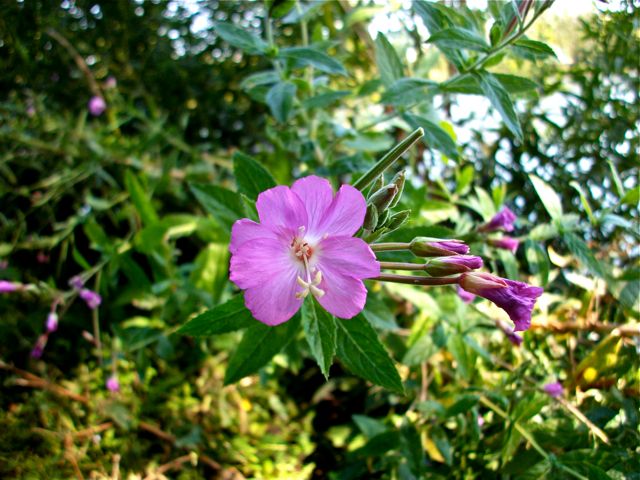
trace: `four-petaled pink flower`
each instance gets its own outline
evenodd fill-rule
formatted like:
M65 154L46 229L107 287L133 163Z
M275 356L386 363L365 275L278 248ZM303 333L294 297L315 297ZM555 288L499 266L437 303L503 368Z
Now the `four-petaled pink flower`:
M352 186L342 185L335 196L329 181L315 176L308 176L297 181L290 187L278 186L260 193L256 203L260 224L248 219L237 220L232 228L230 248L230 279L245 292L245 304L256 319L268 325L278 325L288 320L297 312L306 296L312 294L327 311L339 318L352 318L364 308L367 292L362 280L379 276L380 266L366 242L353 236L363 224L367 204L362 194Z
M515 214L507 207L504 207L501 211L496 214L491 220L484 225L480 227L479 231L490 232L495 231L501 229L507 232L513 231L514 227L514 223L517 218Z

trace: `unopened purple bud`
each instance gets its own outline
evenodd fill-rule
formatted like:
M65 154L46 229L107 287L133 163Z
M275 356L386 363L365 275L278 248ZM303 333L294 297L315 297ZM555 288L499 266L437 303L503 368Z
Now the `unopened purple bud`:
M120 386L119 381L116 375L112 375L107 379L106 383L106 387L109 391L114 392L119 392L120 390Z
M21 284L4 280L0 280L0 293L10 293L18 290L21 286Z
M505 331L505 334L507 338L514 346L518 346L519 348L523 342L523 337L515 332L511 332Z
M496 214L491 220L484 225L479 228L480 231L486 232L490 232L502 229L507 232L513 231L514 227L514 223L517 218L515 214L507 207L504 207L501 211Z
M108 76L104 83L104 87L107 89L111 89L116 88L117 84L117 81L115 76Z
M59 320L58 316L56 312L50 312L47 317L46 324L46 328L47 332L51 333L57 330L58 326L58 320Z
M101 303L101 296L97 293L91 290L87 289L82 289L78 295L86 302L87 306L91 309L96 309Z
M466 303L471 303L474 299L477 296L465 290L459 285L457 287L457 291L458 295L463 302Z
M422 257L447 256L456 255L466 255L469 251L469 247L463 242L459 240L448 240L432 239L425 237L416 237L410 244L410 250L414 255Z
M544 385L543 390L549 395L554 398L556 398L562 396L564 392L564 388L560 382L551 382L553 383L548 383Z
M515 254L519 246L519 242L517 239L509 237L503 237L499 239L490 239L489 244L497 248L502 249L509 250Z
M100 116L105 111L107 106L105 100L100 96L93 96L89 101L88 105L88 109L91 115L96 116Z
M461 275L459 285L468 292L478 295L491 301L507 313L515 325L514 331L523 331L529 328L531 321L531 314L537 299L543 292L542 288L529 285L525 283L502 278L483 272L468 272Z
M81 290L84 285L84 281L80 275L77 275L73 277L68 282L70 286L77 290Z
M40 359L43 355L44 349L47 343L48 338L49 337L45 334L39 337L31 352L31 357L36 359Z
M471 255L453 255L451 256L441 257L432 259L426 264L424 268L427 273L432 276L444 276L467 272L476 269L483 267L483 260L479 257Z

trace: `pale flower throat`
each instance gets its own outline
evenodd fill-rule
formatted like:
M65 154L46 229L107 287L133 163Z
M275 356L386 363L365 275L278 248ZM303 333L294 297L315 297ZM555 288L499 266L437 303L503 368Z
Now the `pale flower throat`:
M320 298L326 293L318 287L322 281L322 272L316 267L310 267L310 260L314 253L314 248L304 239L305 227L301 226L298 230L298 235L292 241L291 245L292 251L296 259L303 263L304 269L306 276L306 280L299 276L297 278L297 282L303 289L302 291L295 293L296 298L301 299L305 298L310 292L317 298Z

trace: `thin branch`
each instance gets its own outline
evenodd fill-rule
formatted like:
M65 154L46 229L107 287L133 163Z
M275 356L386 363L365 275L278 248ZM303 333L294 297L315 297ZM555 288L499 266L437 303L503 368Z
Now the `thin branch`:
M432 286L443 285L452 285L458 283L459 276L453 277L447 277L443 278L439 277L431 277L407 275L387 274L383 274L371 280L375 280L414 285Z

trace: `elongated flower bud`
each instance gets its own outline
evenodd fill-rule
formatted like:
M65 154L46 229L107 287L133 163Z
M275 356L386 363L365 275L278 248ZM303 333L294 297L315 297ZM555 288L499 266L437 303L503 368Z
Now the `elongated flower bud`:
M454 256L449 256L431 259L425 266L425 271L432 276L444 276L467 272L483 267L483 262L481 258L473 255L452 255Z
M517 239L509 237L503 237L498 239L490 239L488 243L492 246L500 249L509 250L515 254L519 246L519 242Z
M400 228L409 218L412 210L404 210L391 215L391 216L387 224L387 228L391 231Z
M548 383L544 385L543 390L550 396L554 398L556 398L562 396L564 392L564 388L560 382L551 382L553 383Z
M403 192L405 181L405 172L400 170L393 178L391 183L397 186L397 193L390 205L390 208L394 208L400 200Z
M58 326L58 320L59 322L58 316L56 312L50 312L47 317L46 324L46 328L47 332L51 333L57 330Z
M525 283L502 278L483 272L468 272L461 275L458 284L466 291L487 299L491 301L506 312L515 325L514 331L523 331L529 328L531 321L531 313L537 299L543 292L542 288L529 285Z
M503 230L507 232L513 231L514 227L514 223L517 219L516 215L507 207L505 207L492 217L490 221L480 227L478 231L485 232L490 232L498 230Z
M0 280L0 293L10 293L18 290L21 288L21 284L4 280Z
M372 195L369 199L368 203L375 205L378 211L379 215L389 208L389 207L398 193L398 187L394 184L388 184L380 189Z
M363 225L363 228L367 230L374 230L378 222L378 211L375 205L369 204L367 207Z
M379 175L375 180L371 185L371 186L369 190L368 197L369 198L376 192L381 189L384 185L384 179L383 175Z
M469 247L463 242L459 240L449 240L433 239L426 237L416 237L410 244L410 250L414 255L422 257L444 256L457 255L463 255L469 253Z

